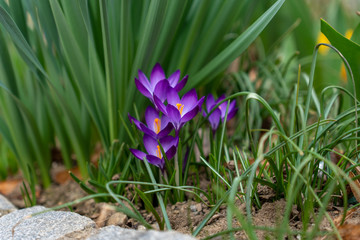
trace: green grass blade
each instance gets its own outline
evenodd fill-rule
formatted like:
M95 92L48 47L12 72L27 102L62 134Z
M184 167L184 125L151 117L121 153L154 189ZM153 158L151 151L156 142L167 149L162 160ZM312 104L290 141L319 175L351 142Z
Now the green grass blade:
M255 23L254 23L225 49L221 52L211 61L190 79L185 89L190 89L202 83L203 84L211 80L211 76L215 75L222 71L251 44L268 24L278 11L284 2L284 0L278 0L274 5L267 10L262 16L257 19Z
M29 45L19 29L11 17L6 11L3 7L0 6L0 22L5 29L9 34L14 43L27 64L31 67L35 74L37 74L37 70L38 70L46 77L47 75L45 71Z

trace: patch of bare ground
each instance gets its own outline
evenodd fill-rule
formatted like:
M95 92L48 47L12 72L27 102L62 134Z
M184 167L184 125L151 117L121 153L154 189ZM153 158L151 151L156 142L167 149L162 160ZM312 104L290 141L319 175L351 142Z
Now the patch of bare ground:
M110 225L117 225L124 228L141 229L146 229L140 223L115 210L112 206L117 206L113 203L97 203L92 199L72 206L71 210L94 220L99 228ZM179 202L175 204L169 204L166 209L173 230L188 234L192 233L209 213L212 209L206 203L189 200L184 202ZM252 218L253 224L257 226L276 227L282 220L286 206L286 202L284 199L274 200L275 194L271 188L260 186L258 188L259 198L262 203L262 208L258 209L252 208ZM71 180L61 184L54 184L46 190L39 190L38 200L38 204L48 207L52 207L76 200L87 195L76 182ZM342 236L350 236L346 240L357 239L350 237L359 230L360 222L360 210L356 209L348 213L347 217L343 225L340 226L341 215L344 209L337 206L329 206L327 210L330 215L337 225ZM228 229L228 224L226 218L227 207L224 203L217 212L211 217L197 237L201 239ZM291 229L298 230L302 229L301 214L294 205L292 208L289 225ZM23 208L24 204L21 198L21 194L19 189L5 196L19 208ZM148 223L152 225L155 229L159 228L154 216L146 211L140 203L137 207L140 212ZM273 239L273 233L257 230L256 234L259 239ZM320 227L320 231L332 231L329 221L324 218ZM248 239L247 235L243 232L235 232L235 239ZM241 212L246 216L245 205L237 200L236 205ZM239 221L234 218L232 223L234 228L240 227ZM210 183L205 178L200 181L203 186ZM287 236L287 239L295 239L299 236ZM228 239L227 235L215 239ZM70 211L70 208L64 208L65 211ZM325 239L322 236L317 239ZM190 194L187 198L191 199Z

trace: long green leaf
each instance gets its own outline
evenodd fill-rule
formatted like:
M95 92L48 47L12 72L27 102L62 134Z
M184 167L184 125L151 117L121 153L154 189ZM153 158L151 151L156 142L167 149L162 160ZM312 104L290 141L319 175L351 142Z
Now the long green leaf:
M38 69L44 76L48 76L47 75L45 71L42 66L33 52L31 48L22 34L20 30L15 23L11 17L6 11L3 7L0 6L0 22L5 29L9 34L17 48L18 48L19 52L23 57L26 62L31 68L34 72L36 75Z
M271 7L260 17L243 33L232 43L225 49L220 53L210 62L204 67L194 76L190 79L186 89L193 88L201 83L203 84L209 82L212 78L212 77L225 70L225 68L249 46L257 37L268 24L278 11L284 2L286 0L279 0Z
M348 39L342 35L333 28L325 21L322 18L321 23L321 30L323 34L328 38L332 45L338 49L348 62L352 70L354 76L355 82L356 91L357 99L359 99L360 95L360 85L358 82L360 78L360 64L359 66L360 58L360 45L353 41ZM352 89L352 84L349 80L348 86Z

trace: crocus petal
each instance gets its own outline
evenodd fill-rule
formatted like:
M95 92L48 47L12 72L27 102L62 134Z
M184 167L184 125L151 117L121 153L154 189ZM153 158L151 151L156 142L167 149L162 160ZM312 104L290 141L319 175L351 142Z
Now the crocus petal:
M221 111L221 117L223 121L224 119L226 114L227 106L228 102L227 101L223 103L219 106L219 107ZM230 101L228 113L228 119L227 117L228 121L230 119L229 116L230 113L232 118L235 115L232 112L235 107L236 103L234 99L231 103Z
M188 79L188 75L187 75L180 81L182 82L180 82L175 86L175 90L178 92L182 90L186 84Z
M168 123L157 135L158 138L162 138L166 136L172 131L173 127L173 126L171 122L168 122Z
M130 121L130 122L134 123L136 127L140 130L141 130L141 126L140 128L141 122L136 119L133 117L128 113L128 117Z
M151 84L152 87L153 85L153 90L154 88L158 82L166 78L165 74L162 68L159 63L157 63L152 70L150 78Z
M184 123L189 121L194 118L197 114L199 110L199 107L197 106L195 107L184 115L181 119L180 123Z
M149 89L146 88L139 80L135 78L135 83L137 88L140 92L141 93L146 97L150 99L152 99L152 95Z
M227 119L228 120L232 119L236 114L238 110L238 108L236 108L236 102L234 99L230 104L229 106L229 110L228 114Z
M165 152L173 146L177 147L179 139L178 137L168 136L165 137L161 139L160 140L161 145L163 148Z
M161 130L167 127L167 126L170 121L170 120L166 115L162 115L161 120Z
M210 112L212 108L216 105L215 100L212 94L210 94L207 96L206 103L206 108L207 112Z
M179 110L175 107L169 104L169 106L168 104L166 108L167 114L167 115L172 123L173 123L175 128L177 129L178 127L178 123L180 123L181 116Z
M236 104L236 102L234 99L232 102L231 100L229 107L229 111L231 111L235 108Z
M234 110L229 113L227 117L227 121L233 118L236 114L238 110L238 108L235 108Z
M142 85L150 91L152 90L151 85L148 79L144 73L140 70L138 72L139 79L138 79Z
M154 89L153 95L157 96L162 102L165 102L166 99L169 86L169 84L167 80L165 79L166 80L162 80L157 83Z
M169 88L167 94L167 98L168 104L175 106L176 106L176 104L180 103L180 99L178 93L175 89L171 88Z
M225 99L225 95L224 94L222 95L216 100L215 105L219 103L220 102Z
M167 114L166 108L163 102L155 95L154 94L154 98L153 98L155 106L164 114Z
M215 130L218 128L220 121L221 115L221 111L219 109L215 109L213 113L209 116L208 120L210 123L212 129Z
M185 114L193 109L197 104L197 95L195 89L193 89L191 90L185 94L181 100L181 103L184 105L183 114Z
M159 138L158 137L156 133L152 130L146 126L145 126L142 122L140 126L141 128L140 130L146 134L154 138L155 139Z
M203 116L204 117L206 117L208 115L208 111L203 110L201 113Z
M166 156L168 160L172 159L176 153L177 149L175 146L173 146L167 151L166 152Z
M154 126L154 122L155 118L159 118L159 113L151 106L147 107L147 108L145 112L145 120L148 127L149 128L155 132Z
M145 153L141 151L136 149L131 149L131 148L129 149L132 154L137 158L141 160L143 160L146 156L146 154Z
M203 97L201 97L197 103L197 105L199 108L200 110L202 107L203 103L205 99L204 95Z
M178 70L174 72L168 79L170 85L173 89L176 86L179 80L180 76L180 70Z
M227 101L224 102L219 105L219 109L221 110L222 118L226 115L225 114L227 107Z
M146 155L146 158L150 164L154 165L160 168L161 169L163 169L165 164L165 163L164 159L161 159L155 156L151 155Z
M156 153L158 144L157 140L150 136L151 135L144 134L143 139L143 141L145 148L148 153L148 154L156 156Z

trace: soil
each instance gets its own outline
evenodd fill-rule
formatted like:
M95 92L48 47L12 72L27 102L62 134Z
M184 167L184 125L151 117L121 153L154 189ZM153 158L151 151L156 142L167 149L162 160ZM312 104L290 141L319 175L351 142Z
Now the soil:
M122 213L118 212L112 207L117 205L113 203L97 203L92 199L72 206L71 210L94 220L99 228L109 225L117 225L121 227L135 229L145 229L145 227ZM189 235L207 215L211 209L204 203L190 200L185 202L179 202L173 205L167 205L167 211L172 229ZM275 227L282 219L286 204L284 199L274 201L274 193L268 188L260 186L258 190L260 194L260 198L263 203L261 209L252 208L252 218L254 225L259 226ZM52 207L76 200L87 195L76 182L69 180L64 183L58 184L54 183L50 188L39 192L38 200L37 204L48 207ZM218 233L227 229L226 210L226 206L222 205L219 210L210 218L206 225L197 237L200 239ZM359 230L360 218L360 209L356 209L349 213L345 223L339 230L342 234L350 237ZM15 190L6 196L11 202L19 208L25 207L19 188L15 188ZM300 212L294 206L291 215L290 227L294 230L300 230L302 225ZM138 209L144 217L155 229L159 228L154 216L138 205ZM340 222L342 208L338 207L329 207L328 211L334 220ZM272 239L271 233L259 230L255 232L259 239ZM321 231L331 231L331 227L328 221L324 219L321 225ZM238 231L235 235L235 239L248 239L244 232ZM237 201L237 206L245 215L245 205ZM233 223L233 227L240 227L240 225L234 218ZM298 239L298 236L288 236L288 239ZM60 210L70 211L69 207ZM220 237L216 239L224 239Z
M76 182L71 179L67 171L60 165L53 166L52 177L54 181L51 187L45 190L37 188L37 204L42 205L49 208L61 205L81 198L87 195ZM110 225L117 225L124 228L139 229L145 230L145 227L135 220L127 217L124 213L118 212L114 209L115 203L98 203L91 199L74 205L70 208L66 208L60 209L66 211L73 211L94 220L99 228ZM205 204L207 200L204 198L205 203L191 200L174 204L170 204L166 207L171 226L175 230L182 233L191 234L212 209ZM258 209L252 208L252 221L255 226L272 227L276 227L282 220L284 214L286 203L284 199L275 200L275 192L269 187L259 185L257 191L263 208ZM334 220L345 240L356 239L358 235L352 235L355 233L360 233L360 208L348 212L347 218L344 224L340 226L343 207L329 206L327 210L330 215ZM226 217L227 207L224 203L217 212L211 217L197 237L201 239L229 229ZM10 190L4 191L4 187L0 188L0 193L4 194L17 208L24 208L25 204L21 194L20 187L23 184L15 179L8 179L5 183L10 186ZM302 226L301 218L301 214L294 205L291 213L289 225L292 230L301 230ZM143 208L142 204L138 204L137 208L149 224L155 229L160 229L154 216ZM200 182L200 188L206 189L210 183L206 177L206 174L200 174L199 178ZM275 239L271 236L271 232L267 232L258 230L256 234L259 239ZM320 227L320 231L331 231L332 229L329 222L324 218ZM236 205L240 211L246 216L245 204L237 200ZM239 231L235 233L235 239L248 239L244 232ZM233 219L233 228L240 227L239 221ZM287 239L299 239L300 236L288 236ZM193 198L189 195L187 195L188 200ZM191 180L191 176L188 185L192 185ZM159 208L157 210L161 217L161 212ZM79 174L75 168L74 174ZM223 239L221 236L214 239ZM352 239L351 236L357 236Z

